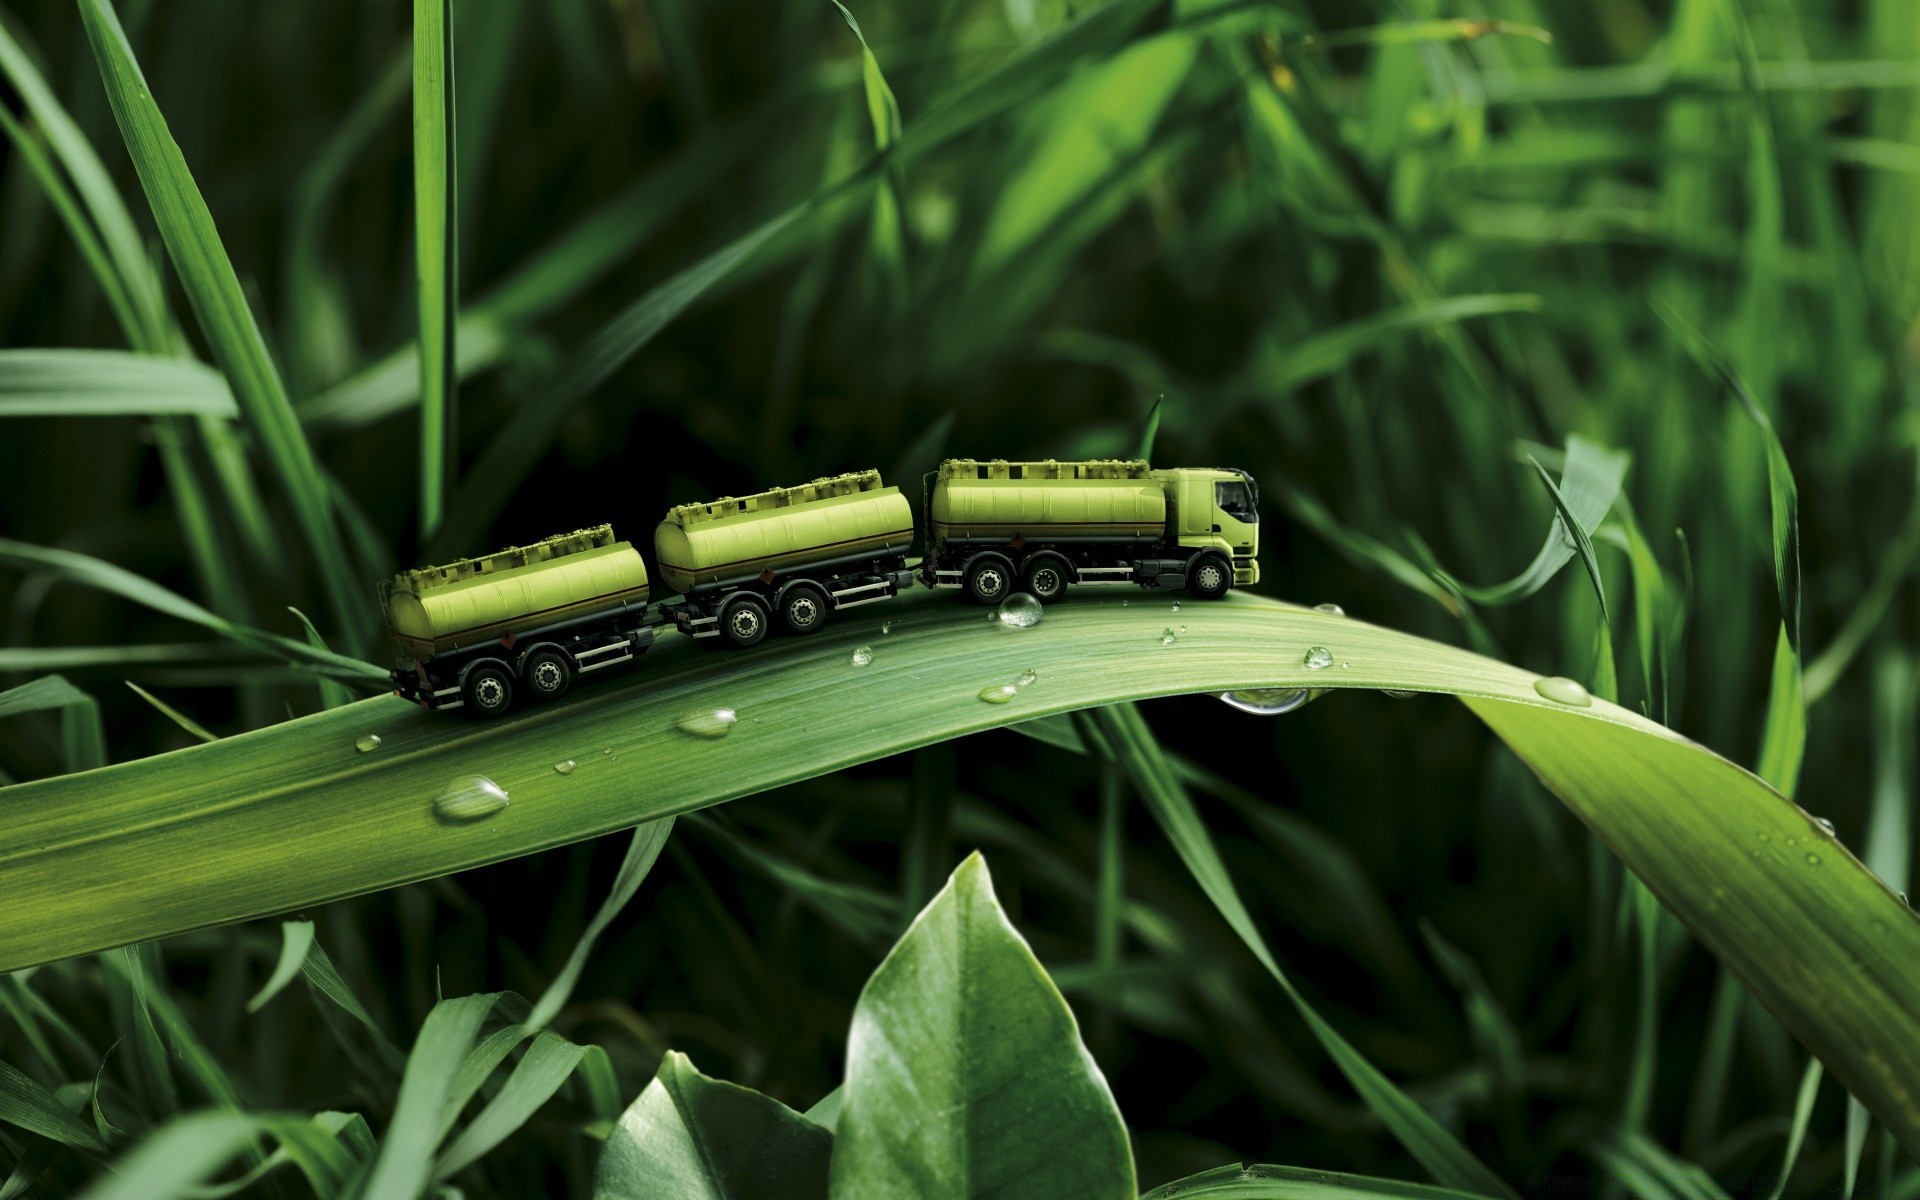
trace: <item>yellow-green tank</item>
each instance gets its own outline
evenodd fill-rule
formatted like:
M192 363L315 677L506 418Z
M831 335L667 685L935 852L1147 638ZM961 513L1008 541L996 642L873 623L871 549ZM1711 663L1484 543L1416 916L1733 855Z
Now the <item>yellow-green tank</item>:
M1133 539L1160 537L1165 531L1167 516L1165 484L1153 476L1147 461L1119 460L1012 462L1000 460L951 459L940 464L929 500L931 535L936 545L952 537L1009 538L1020 536L1034 540L1065 537Z
M819 479L796 487L777 488L745 497L730 497L673 508L655 532L656 563L663 583L683 594L701 585L806 567L834 560L905 553L913 537L913 522L908 502L896 487L884 486L878 470L868 470Z
M425 662L440 653L624 607L645 606L650 592L643 558L629 542L617 540L608 524L479 557L400 573L383 597L394 642L414 658Z

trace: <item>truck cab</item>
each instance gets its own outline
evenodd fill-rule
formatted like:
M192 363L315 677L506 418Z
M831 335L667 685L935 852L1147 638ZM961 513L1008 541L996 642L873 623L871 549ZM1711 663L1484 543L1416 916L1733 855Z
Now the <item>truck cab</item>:
M1214 549L1231 558L1235 587L1258 583L1258 489L1249 472L1227 468L1177 468L1153 472L1165 483L1178 548L1191 551Z

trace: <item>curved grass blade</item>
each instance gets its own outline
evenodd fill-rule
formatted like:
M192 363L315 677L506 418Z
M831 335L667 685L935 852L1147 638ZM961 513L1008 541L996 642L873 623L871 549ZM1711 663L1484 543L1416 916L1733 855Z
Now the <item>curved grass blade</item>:
M206 205L152 95L109 0L80 0L79 9L113 112L171 258L217 362L228 379L250 427L289 496L300 530L314 554L337 621L358 641L371 630L368 606L352 587L353 577L337 530L317 462L294 415L283 384Z
M5 1062L0 1062L0 1120L66 1145L96 1152L104 1152L106 1147L97 1134L78 1119L52 1094L31 1078Z
M1920 919L1804 813L1745 770L1605 700L1577 709L1541 698L1534 673L1358 621L1239 595L1182 612L1190 631L1173 647L1160 647L1158 614L1088 598L1060 605L1031 630L994 629L948 597L910 593L891 607L893 653L873 659L856 694L846 690L846 658L872 631L861 621L720 658L669 632L627 678L577 688L561 701L478 726L382 697L96 773L36 781L1 793L16 819L0 826L0 887L26 919L0 923L0 971L217 923L276 913L593 837L928 744L1055 713L1154 696L1271 687L1409 690L1460 695L1606 843L1904 1145L1920 1148L1920 1113L1906 1082L1920 1077ZM453 779L482 772L511 795L511 805L478 825L441 826L431 802ZM690 738L677 719L724 704L741 720L723 739ZM976 693L1033 668L1050 682L1004 705L980 703ZM1315 672L1302 659L1309 646L1331 646L1352 668ZM380 734L381 750L359 754L356 737ZM820 720L820 697L833 696L834 720ZM551 770L564 757L581 764L568 776Z
M452 0L413 0L413 147L421 412L419 456L419 524L423 542L440 526L455 464L458 377L455 354L458 296L457 180Z
M232 417L238 412L224 377L193 360L96 350L0 350L0 417L196 414L218 417Z
M481 1025L501 997L497 992L442 1000L428 1015L408 1059L394 1109L366 1183L359 1193L363 1200L413 1200L422 1193L429 1180L440 1129L441 1115L456 1073L475 1040Z
M1468 1200L1474 1193L1380 1178L1337 1174L1324 1171L1262 1164L1225 1166L1178 1180L1143 1194L1139 1200L1280 1200Z
M1569 437L1558 486L1538 461L1529 457L1555 507L1555 520L1534 560L1517 576L1498 585L1476 586L1449 578L1449 584L1473 603L1492 606L1516 603L1535 594L1571 559L1578 553L1605 611L1606 600L1590 538L1617 500L1630 458L1579 436Z
M246 1008L249 1013L256 1013L296 978L300 975L315 941L315 927L313 922L301 920L282 922L283 942L281 952L274 971L268 980L248 1002Z
M434 1163L432 1178L441 1182L471 1165L518 1129L577 1072L595 1071L610 1078L611 1068L604 1048L594 1044L580 1045L547 1031L541 1031L494 1098L454 1139ZM610 1120L615 1115L611 1111L603 1115Z
M1198 812L1137 709L1129 703L1098 709L1095 716L1119 762L1125 766L1156 820L1203 891L1295 1007L1315 1037L1366 1104L1407 1151L1441 1184L1511 1199L1517 1194L1367 1059L1301 995L1281 967L1244 904Z
M218 736L145 689L127 680L125 685L186 733L204 743L218 740Z
M22 570L49 572L65 580L113 593L140 605L214 631L251 648L334 677L384 685L388 673L371 664L230 621L181 596L113 564L76 552L29 545L0 537L0 562Z
M535 1005L525 1024L538 1028L550 1023L565 1005L595 943L606 928L632 898L651 870L673 829L674 819L669 817L637 827L633 832L629 847L606 899L582 933L567 961Z
M74 773L106 765L105 739L98 703L91 695L75 687L59 675L49 675L0 693L0 718L35 711L57 711L61 714L62 748L67 770Z

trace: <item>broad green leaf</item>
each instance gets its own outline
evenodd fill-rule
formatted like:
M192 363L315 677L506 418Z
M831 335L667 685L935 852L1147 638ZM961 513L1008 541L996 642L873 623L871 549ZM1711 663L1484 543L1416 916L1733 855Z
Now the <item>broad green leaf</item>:
M1495 1196L1513 1197L1513 1191L1431 1116L1388 1079L1300 994L1281 967L1245 906L1201 817L1135 706L1117 705L1100 710L1095 716L1118 761L1125 766L1161 828L1210 901L1284 992L1339 1070L1396 1139L1441 1183L1455 1187L1470 1187Z
M1568 439L1561 478L1558 486L1537 462L1533 463L1554 505L1555 517L1542 546L1528 567L1513 578L1497 585L1475 586L1454 579L1449 582L1476 605L1513 604L1536 593L1578 553L1605 610L1605 597L1589 537L1600 525L1618 497L1629 460L1628 456L1577 436Z
M357 639L370 625L368 602L351 587L353 576L331 514L330 504L317 462L296 419L284 387L206 205L154 99L109 0L80 0L79 9L115 118L189 302L251 429L288 495L302 535L315 556L337 620Z
M1260 1165L1230 1165L1178 1180L1143 1194L1139 1200L1304 1200L1466 1200L1472 1193L1385 1179L1282 1166Z
M833 1200L923 1195L962 1198L1133 1197L1136 1185L1126 1131L1105 1079L1081 1043L1074 1016L995 899L985 861L976 853L963 862L870 978L856 1006L848 1044L844 1102L835 1128L831 1175Z
M238 413L225 379L218 373L192 360L97 350L0 350L0 417L41 416L72 417L122 415L200 414L231 418Z
M700 1074L684 1054L669 1050L652 1082L623 1114L607 1141L595 1173L594 1200L641 1200L669 1196L693 1200L825 1200L833 1135L814 1121L755 1091Z
M419 523L422 540L432 536L441 522L455 465L458 375L455 352L458 300L458 175L456 162L454 52L451 0L413 0L413 153L421 411L419 457Z
M313 922L305 920L282 921L282 949L273 972L257 993L247 1002L247 1012L257 1012L301 974L314 943L315 929Z
M993 628L950 597L912 593L889 606L888 650L863 669L863 689L847 692L847 656L872 634L869 621L849 620L802 642L773 641L721 661L671 632L622 680L609 671L559 702L482 726L422 711L389 696L90 774L25 783L0 793L16 818L0 827L0 887L30 920L0 923L0 971L223 922L269 915L589 838L954 737L1081 708L1164 695L1271 687L1410 690L1461 695L1660 897L1899 1139L1920 1145L1920 1121L1900 1082L1920 1075L1920 919L1798 809L1747 772L1636 715L1601 701L1577 708L1541 698L1533 673L1362 622L1236 594L1219 603L1185 605L1186 634L1172 647L1159 646L1160 613L1085 597L1060 604L1032 629ZM434 795L479 771L510 793L510 807L474 826L441 826L431 814ZM707 740L678 732L677 719L724 705L742 718L726 738ZM1002 705L981 704L976 694L1031 667L1049 682ZM1304 667L1305 650L1324 644L1353 666L1334 673ZM382 736L381 749L361 755L353 742L367 732ZM834 720L820 720L821 695L837 697ZM566 776L551 767L569 757L581 765Z
M66 1145L103 1153L105 1148L98 1135L77 1118L49 1092L31 1078L7 1063L0 1061L0 1120Z

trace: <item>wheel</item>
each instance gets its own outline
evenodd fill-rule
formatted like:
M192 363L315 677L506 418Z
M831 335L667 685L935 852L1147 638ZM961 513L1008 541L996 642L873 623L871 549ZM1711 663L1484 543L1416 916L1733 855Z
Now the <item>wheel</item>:
M564 653L555 648L543 648L532 653L523 661L521 669L522 679L528 689L530 700L543 701L558 698L568 690L573 676L572 664Z
M722 611L720 623L723 637L734 646L744 647L754 645L766 636L769 622L767 606L760 599L750 596L743 596L730 601Z
M1188 591L1198 599L1219 599L1232 587L1233 577L1231 567L1217 555L1206 555L1195 564L1188 575Z
M499 716L511 706L514 688L513 677L503 664L488 662L474 666L466 673L462 685L462 697L467 708L476 716L487 718Z
M817 631L824 623L828 611L827 598L820 589L810 584L795 584L788 589L781 600L781 619L786 632L796 635L804 635Z
M1023 584L1023 589L1044 604L1052 603L1064 594L1068 580L1067 568L1059 559L1049 556L1034 559L1026 568Z
M1012 585L1012 574L1009 563L996 555L978 558L967 568L964 580L964 589L969 599L983 605L997 604L1007 595Z

